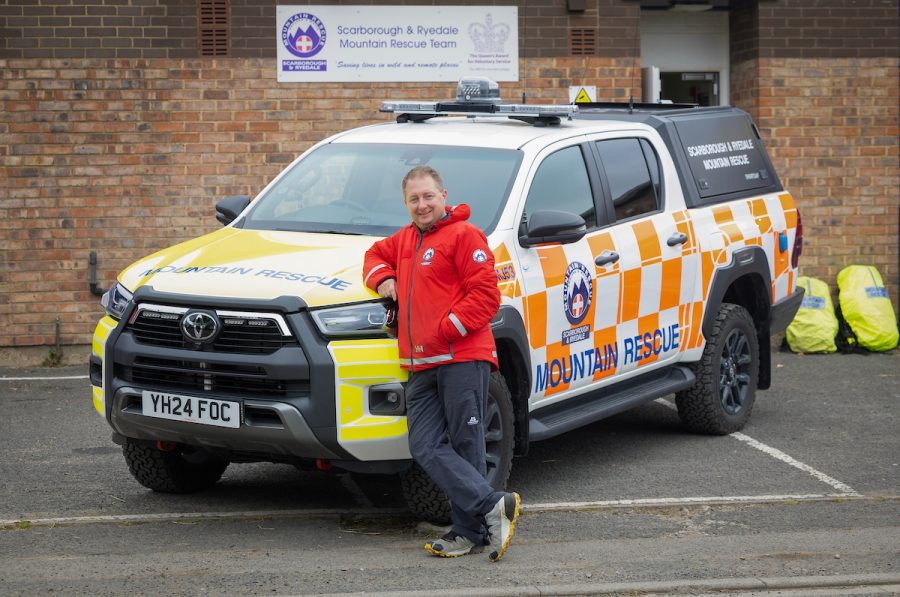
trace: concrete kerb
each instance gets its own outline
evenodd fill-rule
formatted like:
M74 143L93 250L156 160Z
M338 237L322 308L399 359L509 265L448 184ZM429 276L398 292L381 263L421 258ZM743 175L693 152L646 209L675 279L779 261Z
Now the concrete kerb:
M900 574L870 574L866 575L846 575L824 576L727 578L699 580L680 580L600 584L582 584L531 586L525 585L503 588L490 587L441 590L442 597L519 597L617 595L622 594L632 596L649 595L684 594L697 595L698 591L713 592L783 591L787 590L840 588L864 586L879 590L894 591L900 589ZM409 597L421 595L422 590L409 591L368 592L331 594L321 594L317 597Z

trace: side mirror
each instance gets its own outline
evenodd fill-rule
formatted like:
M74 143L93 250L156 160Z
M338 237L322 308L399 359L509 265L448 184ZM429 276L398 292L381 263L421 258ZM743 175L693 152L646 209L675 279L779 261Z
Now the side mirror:
M582 217L570 212L550 210L538 210L528 216L527 220L520 229L519 244L524 247L529 247L546 243L558 243L565 244L577 241L584 237L586 233L586 223Z
M250 200L248 196L244 195L237 195L223 198L216 205L216 219L224 225L231 224L239 215L249 204Z

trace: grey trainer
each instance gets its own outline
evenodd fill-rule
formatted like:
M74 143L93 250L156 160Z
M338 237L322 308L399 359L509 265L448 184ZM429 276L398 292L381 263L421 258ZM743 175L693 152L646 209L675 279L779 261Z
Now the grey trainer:
M505 494L485 516L485 521L489 533L491 550L489 556L490 561L495 562L501 559L508 547L514 534L515 524L518 518L521 501L518 493L505 493Z
M467 538L452 531L450 531L439 539L427 542L424 547L430 553L436 556L449 558L462 556L468 554L479 553L483 551L483 545L477 545Z

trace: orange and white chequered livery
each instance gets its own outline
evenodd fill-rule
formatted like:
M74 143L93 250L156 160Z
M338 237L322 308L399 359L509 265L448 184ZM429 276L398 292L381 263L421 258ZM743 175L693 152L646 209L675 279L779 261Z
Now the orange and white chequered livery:
M680 352L686 360L697 359L705 344L701 324L715 271L729 263L735 250L756 245L775 258L769 261L772 303L788 297L794 290L795 271L790 268L790 251L781 248L779 238L783 231L787 237L786 246L792 248L798 213L791 194L781 193L697 209L662 213L589 234L587 246L582 243L538 247L536 251L522 254L521 269L515 266L513 256L505 243L495 248L496 271L503 300L522 313L527 327L533 366L532 407L539 406L553 396L674 359ZM593 276L586 313L579 325L568 324L563 306L567 272L574 264L582 264ZM606 251L619 253L619 260L606 266L595 266L593 257ZM688 237L686 243L672 247L667 244L668 231L677 231ZM523 275L528 278L527 294L520 281ZM578 340L593 338L590 347ZM541 272L529 277L528 271Z

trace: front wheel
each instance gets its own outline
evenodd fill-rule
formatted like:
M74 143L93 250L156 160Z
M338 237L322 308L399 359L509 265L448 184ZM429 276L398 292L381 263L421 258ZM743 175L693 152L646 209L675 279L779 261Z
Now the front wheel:
M220 479L229 463L206 452L186 446L176 445L170 450L164 451L153 445L127 440L123 447L123 454L133 476L142 485L154 491L168 493L190 493L211 487Z
M511 395L504 378L499 372L493 372L490 378L484 420L486 463L486 480L497 490L504 490L511 471L514 445L514 415ZM413 463L412 467L401 475L401 485L404 497L410 510L419 517L437 524L445 524L450 522L451 509L449 499L418 464Z
M736 304L725 303L720 307L700 361L692 366L697 380L692 387L676 395L676 402L680 419L690 430L701 433L723 435L735 432L743 428L750 416L758 383L759 361L759 347L753 320L747 310Z

